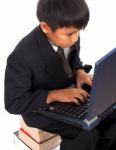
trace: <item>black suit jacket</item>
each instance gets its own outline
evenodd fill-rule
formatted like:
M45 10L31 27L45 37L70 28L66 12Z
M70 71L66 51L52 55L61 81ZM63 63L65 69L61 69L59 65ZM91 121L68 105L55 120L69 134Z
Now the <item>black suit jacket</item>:
M80 45L80 40L71 47L71 52L68 59L73 71L73 77L69 79L65 72L62 64L57 54L54 50L46 37L40 28L41 27L36 27L35 29L20 41L14 50L9 56L7 60L7 63L5 75L5 108L6 108L8 112L15 114L21 114L28 117L28 119L30 115L34 115L34 110L39 107L45 107L46 105L46 100L48 93L49 90L65 88L75 82L75 72L77 69L82 67L82 64L79 57Z

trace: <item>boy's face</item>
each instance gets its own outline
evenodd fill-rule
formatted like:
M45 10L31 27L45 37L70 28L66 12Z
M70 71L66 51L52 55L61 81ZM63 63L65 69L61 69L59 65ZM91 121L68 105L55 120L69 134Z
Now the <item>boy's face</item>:
M67 48L71 46L77 41L78 41L79 33L80 35L80 30L76 29L78 28L72 27L67 27L59 28L54 31L48 26L46 27L47 26L43 26L46 28L44 28L40 25L43 31L46 35L48 39L49 40L55 45L63 48Z

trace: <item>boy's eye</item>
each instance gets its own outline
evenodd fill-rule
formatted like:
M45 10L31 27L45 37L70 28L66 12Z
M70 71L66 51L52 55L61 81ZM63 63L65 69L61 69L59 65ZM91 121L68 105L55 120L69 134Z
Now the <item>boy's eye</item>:
M70 36L74 35L72 34L74 33L68 33L65 35Z

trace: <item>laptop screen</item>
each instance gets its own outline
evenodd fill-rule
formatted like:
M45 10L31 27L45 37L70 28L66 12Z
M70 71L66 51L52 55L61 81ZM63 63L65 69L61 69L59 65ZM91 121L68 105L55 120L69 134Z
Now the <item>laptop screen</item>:
M90 105L87 116L88 120L90 120L95 117L100 115L101 114L105 111L116 102L116 48L115 48L95 63L94 75L93 79L93 83L91 91L90 100Z

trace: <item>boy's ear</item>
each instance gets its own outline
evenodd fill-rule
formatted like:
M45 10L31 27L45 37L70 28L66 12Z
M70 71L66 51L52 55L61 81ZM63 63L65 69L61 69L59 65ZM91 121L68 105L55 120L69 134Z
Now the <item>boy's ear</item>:
M50 28L47 23L42 21L41 23L40 21L40 26L43 32L46 34L49 32Z

